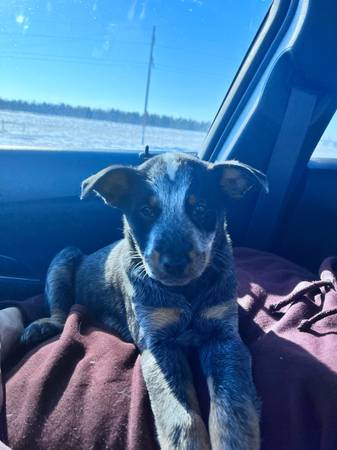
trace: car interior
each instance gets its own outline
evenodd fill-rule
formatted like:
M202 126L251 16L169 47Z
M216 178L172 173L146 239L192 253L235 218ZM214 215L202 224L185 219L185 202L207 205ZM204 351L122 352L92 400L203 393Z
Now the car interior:
M250 47L212 124L198 157L215 163L227 159L235 159L257 168L268 175L269 195L258 191L250 192L239 202L232 201L227 211L230 233L235 247L250 247L275 253L315 272L324 257L337 254L337 159L312 155L335 113L337 104L337 38L336 34L337 10L334 0L275 0ZM47 268L53 256L65 246L74 245L89 253L119 239L122 234L121 214L117 209L108 208L95 195L82 202L79 197L81 181L110 164L137 165L157 152L150 147L145 151L130 150L109 152L103 151L70 151L1 149L0 154L0 294L2 298L22 299L42 291Z

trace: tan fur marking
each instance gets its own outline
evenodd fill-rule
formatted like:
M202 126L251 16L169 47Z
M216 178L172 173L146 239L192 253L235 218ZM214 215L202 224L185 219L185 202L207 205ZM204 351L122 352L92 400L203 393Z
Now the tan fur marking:
M197 200L196 201L196 197L192 194L188 196L188 203L191 205L195 205Z
M178 308L156 308L155 310L150 313L152 323L156 329L159 329L173 324L179 321L181 310Z
M214 402L212 401L210 405L209 424L208 422L210 437L211 443L213 448L221 448L221 431L224 426L223 423L221 428L216 412L216 407Z
M212 319L222 319L226 316L227 312L230 309L228 304L219 304L202 310L201 315L202 318L207 320Z
M213 386L213 381L212 377L208 377L207 382L209 389L210 398L209 429L212 450L215 449L230 448L226 443L230 442L230 429L233 424L233 417L227 415L232 411L231 405L224 401L220 407L215 398L216 397ZM258 450L260 447L259 422L256 410L251 401L248 398L244 405L249 414L249 416L253 422L253 427L256 431L255 436L243 435L242 438L242 442L243 448L249 448L252 450ZM234 416L234 423L236 420ZM249 446L248 444L247 440L249 440Z
M234 197L240 197L248 190L249 184L247 180L238 169L232 168L226 168L223 174L221 182L222 185L227 192Z
M226 440L228 433L227 425L228 425L227 421L223 422L226 416L225 411L221 411L224 415L223 419L220 423L219 412L216 403L215 399L215 395L213 387L213 381L212 377L207 378L207 382L209 389L210 400L209 426L209 431L211 443L212 448L217 449L222 448L223 444L222 439Z
M199 403L194 385L190 383L189 382L186 386L186 392L188 400L190 406L194 411L199 413L200 411Z
M156 197L153 195L152 194L149 198L149 203L151 207L153 207L157 206L158 202Z
M229 181L235 181L241 179L242 179L242 175L238 169L232 168L226 168L223 174L222 181L223 183Z
M192 261L193 261L198 257L198 253L195 251L193 250L189 252L189 256L191 260Z
M217 413L217 409L214 397L215 395L213 387L213 381L212 377L208 377L207 382L209 390L210 399L210 403L209 422L208 422L210 438L212 446L212 448L221 448L221 430ZM223 424L224 428L227 424Z

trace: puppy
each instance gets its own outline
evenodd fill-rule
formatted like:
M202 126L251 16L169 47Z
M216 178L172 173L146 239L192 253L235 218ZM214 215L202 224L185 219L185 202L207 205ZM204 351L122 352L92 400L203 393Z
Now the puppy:
M267 186L265 176L253 168L235 161L229 161L214 165L183 154L169 153L153 157L137 168L121 166L111 166L86 179L82 184L82 199L94 191L109 205L120 208L124 215L124 239L85 257L77 248L68 248L60 252L51 263L47 276L45 296L50 310L50 317L36 321L26 328L22 337L23 344L32 344L61 332L72 302L80 303L88 308L93 319L99 320L106 328L126 341L135 343L140 350L142 370L149 394L159 442L162 449L195 450L259 450L259 421L255 389L252 381L250 357L238 334L238 308L236 300L236 284L231 245L225 226L225 210L228 197L239 198L254 185ZM185 353L188 346L196 346L202 369L207 380L211 403L208 432L201 417L190 370Z

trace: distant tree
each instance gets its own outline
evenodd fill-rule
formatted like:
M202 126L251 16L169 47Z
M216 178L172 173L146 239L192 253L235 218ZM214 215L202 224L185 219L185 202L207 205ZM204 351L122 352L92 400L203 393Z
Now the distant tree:
M121 123L142 124L143 116L137 112L128 112L115 109L107 110L87 107L73 106L62 103L58 104L30 102L19 100L9 100L0 98L0 110L31 112L31 113L52 115L74 117L89 119L102 120ZM168 128L184 129L198 131L207 131L210 124L206 122L183 118L177 118L169 116L154 114L148 114L147 119L147 125Z

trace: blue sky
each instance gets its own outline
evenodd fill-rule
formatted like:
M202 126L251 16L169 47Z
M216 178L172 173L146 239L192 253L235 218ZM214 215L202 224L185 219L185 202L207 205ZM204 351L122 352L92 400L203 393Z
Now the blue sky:
M71 104L143 112L147 67L152 27L156 25L156 42L154 50L154 64L149 102L149 112L209 121L213 118L252 40L270 5L271 0L1 0L0 5L0 68L1 74L0 97Z

